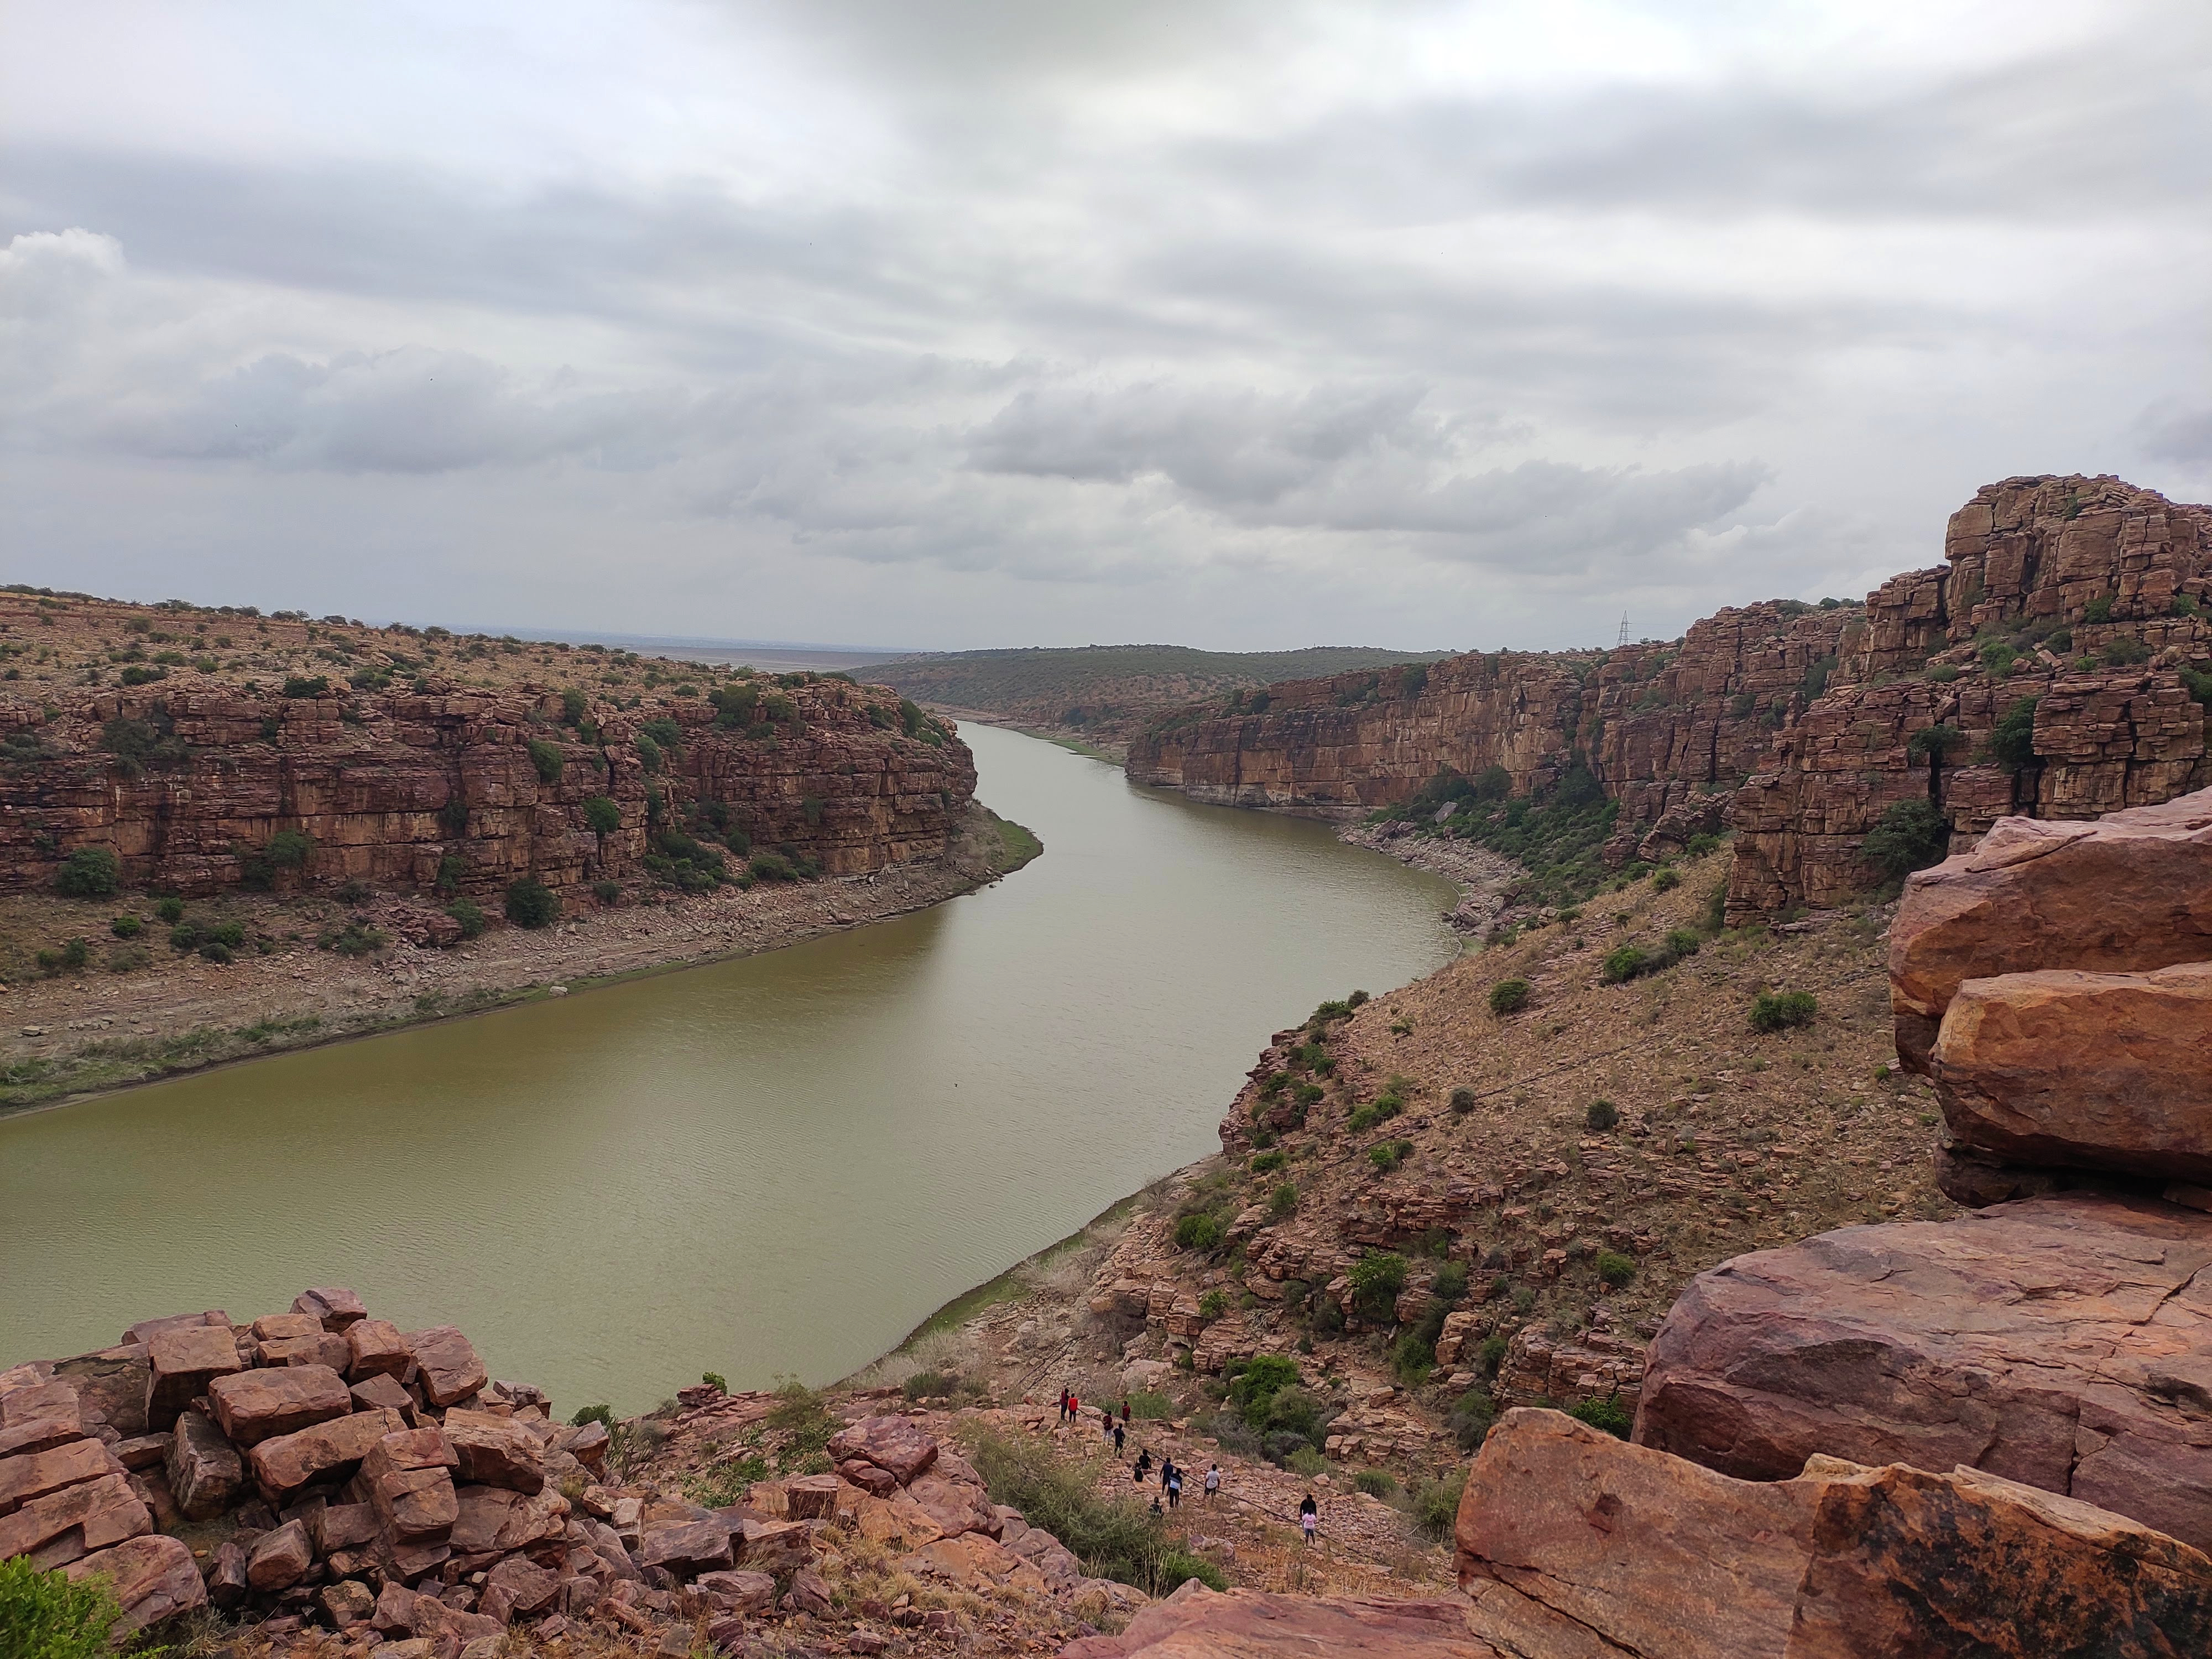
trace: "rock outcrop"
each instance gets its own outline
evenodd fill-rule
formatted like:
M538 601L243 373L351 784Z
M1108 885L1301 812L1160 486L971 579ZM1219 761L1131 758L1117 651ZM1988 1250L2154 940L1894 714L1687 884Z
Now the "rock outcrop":
M1874 1468L1822 1456L1772 1482L1741 1480L1653 1449L1626 1444L1554 1412L1509 1412L1484 1443L1463 1494L1455 1528L1461 1579L1473 1600L1471 1655L1498 1652L1524 1659L1597 1659L1605 1655L1668 1656L1668 1659L1846 1659L1970 1654L2034 1659L2057 1653L2163 1656L2203 1651L2212 1640L2212 1560L2191 1547L2100 1509L1972 1468L1942 1474L1898 1465Z
M1345 818L1406 803L1443 768L1474 778L1497 767L1516 796L1542 796L1583 763L1620 811L1609 858L1671 856L1696 835L1734 825L1738 843L1728 904L1736 920L1840 902L1886 879L1862 844L1894 806L1928 802L1954 845L1967 844L2006 813L2073 820L2165 800L2208 782L2203 702L2212 691L2212 507L2184 506L2112 478L2037 476L1987 486L1950 519L1944 568L1905 573L1857 605L1771 603L1723 611L1692 624L1679 641L1580 653L1470 654L1420 665L1284 683L1164 715L1131 741L1129 776L1209 800Z
M1893 806L1926 800L1940 813L1955 847L1968 844L2004 814L2075 820L2166 800L2207 781L2202 674L2211 661L2212 508L2179 505L2111 477L2021 477L1984 488L1948 521L1944 568L1905 573L1869 597L1863 620L1842 636L1833 686L1804 716L1778 736L1772 757L1735 794L1737 855L1728 904L1737 917L1834 903L1881 880L1861 844ZM1997 740L2008 720L2024 726L2014 739Z
M892 693L811 674L742 681L752 697L626 708L587 698L576 709L550 690L469 690L428 680L417 690L326 689L313 696L248 690L182 673L157 685L99 690L52 718L27 704L0 707L0 890L49 885L69 853L92 846L117 854L125 883L198 896L240 885L335 887L348 882L489 897L527 875L562 893L589 883L639 878L668 831L703 832L847 876L943 854L975 792L973 757L942 721L906 719Z
M1061 1659L1263 1659L1264 1656L1297 1654L1360 1656L1360 1659L1488 1659L1502 1651L1473 1636L1468 1607L1459 1602L1283 1595L1243 1589L1216 1593L1193 1578L1164 1600L1140 1611L1119 1635L1086 1638L1061 1649Z

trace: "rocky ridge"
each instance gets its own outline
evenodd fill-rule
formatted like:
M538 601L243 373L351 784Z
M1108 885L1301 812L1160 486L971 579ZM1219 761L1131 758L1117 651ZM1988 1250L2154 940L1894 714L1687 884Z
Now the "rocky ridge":
M1419 665L1282 684L1164 715L1131 740L1128 775L1209 800L1349 819L1404 804L1444 768L1474 779L1494 769L1516 798L1544 798L1581 763L1619 810L1609 860L1671 857L1699 832L1737 831L1729 912L1735 921L1840 903L1884 879L1861 845L1893 806L1927 801L1955 848L2008 813L2074 820L2171 798L2206 781L2203 702L2212 692L2212 507L2182 505L2110 477L2018 477L1984 488L1949 520L1943 568L1905 573L1858 604L1773 602L1724 610L1691 626L1680 641L1580 653L1473 654Z

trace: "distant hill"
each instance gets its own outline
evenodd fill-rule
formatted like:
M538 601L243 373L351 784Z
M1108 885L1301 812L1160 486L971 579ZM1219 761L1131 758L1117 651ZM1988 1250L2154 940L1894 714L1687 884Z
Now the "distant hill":
M1433 660L1447 654L1352 647L1321 647L1282 652L1226 653L1165 645L1123 645L1062 648L1020 648L917 654L872 664L866 676L919 701L1003 720L1018 726L1081 738L1109 752L1116 752L1135 729L1161 710L1221 694L1253 689L1282 680L1317 677L1403 662Z

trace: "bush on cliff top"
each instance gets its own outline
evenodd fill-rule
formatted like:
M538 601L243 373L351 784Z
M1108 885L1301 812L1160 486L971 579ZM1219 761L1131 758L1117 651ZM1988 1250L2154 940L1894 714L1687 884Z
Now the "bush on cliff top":
M41 1572L25 1557L0 1561L0 1652L13 1659L107 1659L112 1650L110 1636L123 1611L106 1583L97 1578L72 1583L60 1569Z
M526 747L531 759L543 783L550 786L558 783L565 769L565 760L560 749L553 744L542 739L532 738L528 740Z

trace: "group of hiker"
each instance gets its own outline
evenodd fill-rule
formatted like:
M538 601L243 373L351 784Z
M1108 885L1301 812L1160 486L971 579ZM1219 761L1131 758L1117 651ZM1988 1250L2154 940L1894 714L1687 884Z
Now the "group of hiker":
M1167 1510L1179 1509L1186 1473L1164 1453L1158 1465L1160 1494L1153 1497L1150 1509L1154 1515L1163 1514L1163 1495ZM1100 1407L1103 1437L1111 1442L1118 1459L1123 1453L1131 1417L1131 1405L1126 1396L1121 1402L1118 1417L1111 1407ZM1304 1541L1311 1546L1316 1534L1318 1505L1311 1492L1305 1493L1298 1510ZM1079 1423L1082 1405L1075 1392L1063 1387L1059 1401L1060 1421L1066 1425ZM1149 1449L1140 1448L1132 1468L1132 1480L1139 1486L1149 1481L1155 1466ZM1212 1504L1221 1489L1222 1475L1218 1463L1210 1464L1201 1485L1206 1504Z

